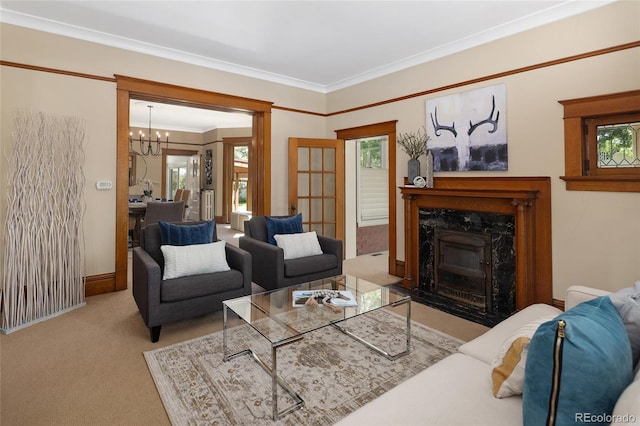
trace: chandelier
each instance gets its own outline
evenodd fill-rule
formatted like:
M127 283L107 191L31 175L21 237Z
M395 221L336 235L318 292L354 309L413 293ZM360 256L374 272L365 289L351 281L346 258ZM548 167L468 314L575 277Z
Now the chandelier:
M153 107L152 105L148 105L149 111L149 116L148 139L145 139L145 135L140 129L138 139L140 146L140 150L138 151L134 149L133 145L133 141L134 141L132 132L130 132L129 140L130 144L130 150L139 155L144 156L160 156L162 152L161 147L161 136L160 132L156 132L156 140L152 142L151 133L151 111ZM166 137L165 141L168 148L169 137L169 133L166 133ZM153 145L153 144L155 144L155 150Z

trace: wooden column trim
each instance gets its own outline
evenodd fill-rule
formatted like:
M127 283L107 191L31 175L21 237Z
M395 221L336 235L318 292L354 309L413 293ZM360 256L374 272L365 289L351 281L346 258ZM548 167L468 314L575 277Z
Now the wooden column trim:
M404 213L405 233L405 259L404 276L402 282L403 287L408 289L417 287L419 276L414 273L418 270L418 254L419 250L417 238L407 238L407 236L416 234L419 228L418 223L418 209L413 207L415 195L402 193L405 209Z
M516 208L515 220L516 224L516 251L517 255L515 259L516 263L516 309L521 310L529 304L535 299L532 282L532 266L531 257L535 255L535 250L532 246L532 240L527 238L533 230L531 212L532 203L527 200L514 199L512 203Z

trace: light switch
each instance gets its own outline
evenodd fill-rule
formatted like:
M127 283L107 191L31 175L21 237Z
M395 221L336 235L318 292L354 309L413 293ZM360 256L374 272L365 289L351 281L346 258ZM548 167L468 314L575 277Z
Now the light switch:
M110 181L97 181L96 184L96 188L99 190L108 190L112 189L112 182Z

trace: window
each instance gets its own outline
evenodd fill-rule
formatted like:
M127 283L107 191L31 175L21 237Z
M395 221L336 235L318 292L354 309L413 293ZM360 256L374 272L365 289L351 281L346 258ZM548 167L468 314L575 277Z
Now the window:
M232 211L237 212L243 212L247 211L248 168L248 157L249 149L248 145L233 146L234 164L234 169L232 187Z
M386 149L387 137L375 137L360 140L358 146L359 151L360 167L371 168L386 168Z
M560 177L566 182L566 190L640 192L640 90L570 100L560 101L564 108L565 146L565 176Z
M588 153L588 162L585 166L588 175L616 175L621 173L630 174L640 174L640 152L639 148L640 122L640 114L628 116L615 116L611 118L586 119L586 143L585 147Z
M185 188L185 182L187 171L187 167L183 165L169 165L168 170L169 182L168 197L172 197L172 196L178 188Z

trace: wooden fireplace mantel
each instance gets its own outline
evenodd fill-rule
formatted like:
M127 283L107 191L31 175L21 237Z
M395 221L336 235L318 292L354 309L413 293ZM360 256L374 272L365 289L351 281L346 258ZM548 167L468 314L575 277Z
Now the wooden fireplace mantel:
M427 189L410 186L400 187L405 209L404 213L405 233L405 274L402 285L407 288L418 287L419 273L418 253L419 249L419 212L420 208L447 209L511 215L515 216L516 286L516 309L520 310L533 303L552 303L551 205L550 177L436 177L434 181L434 188Z

